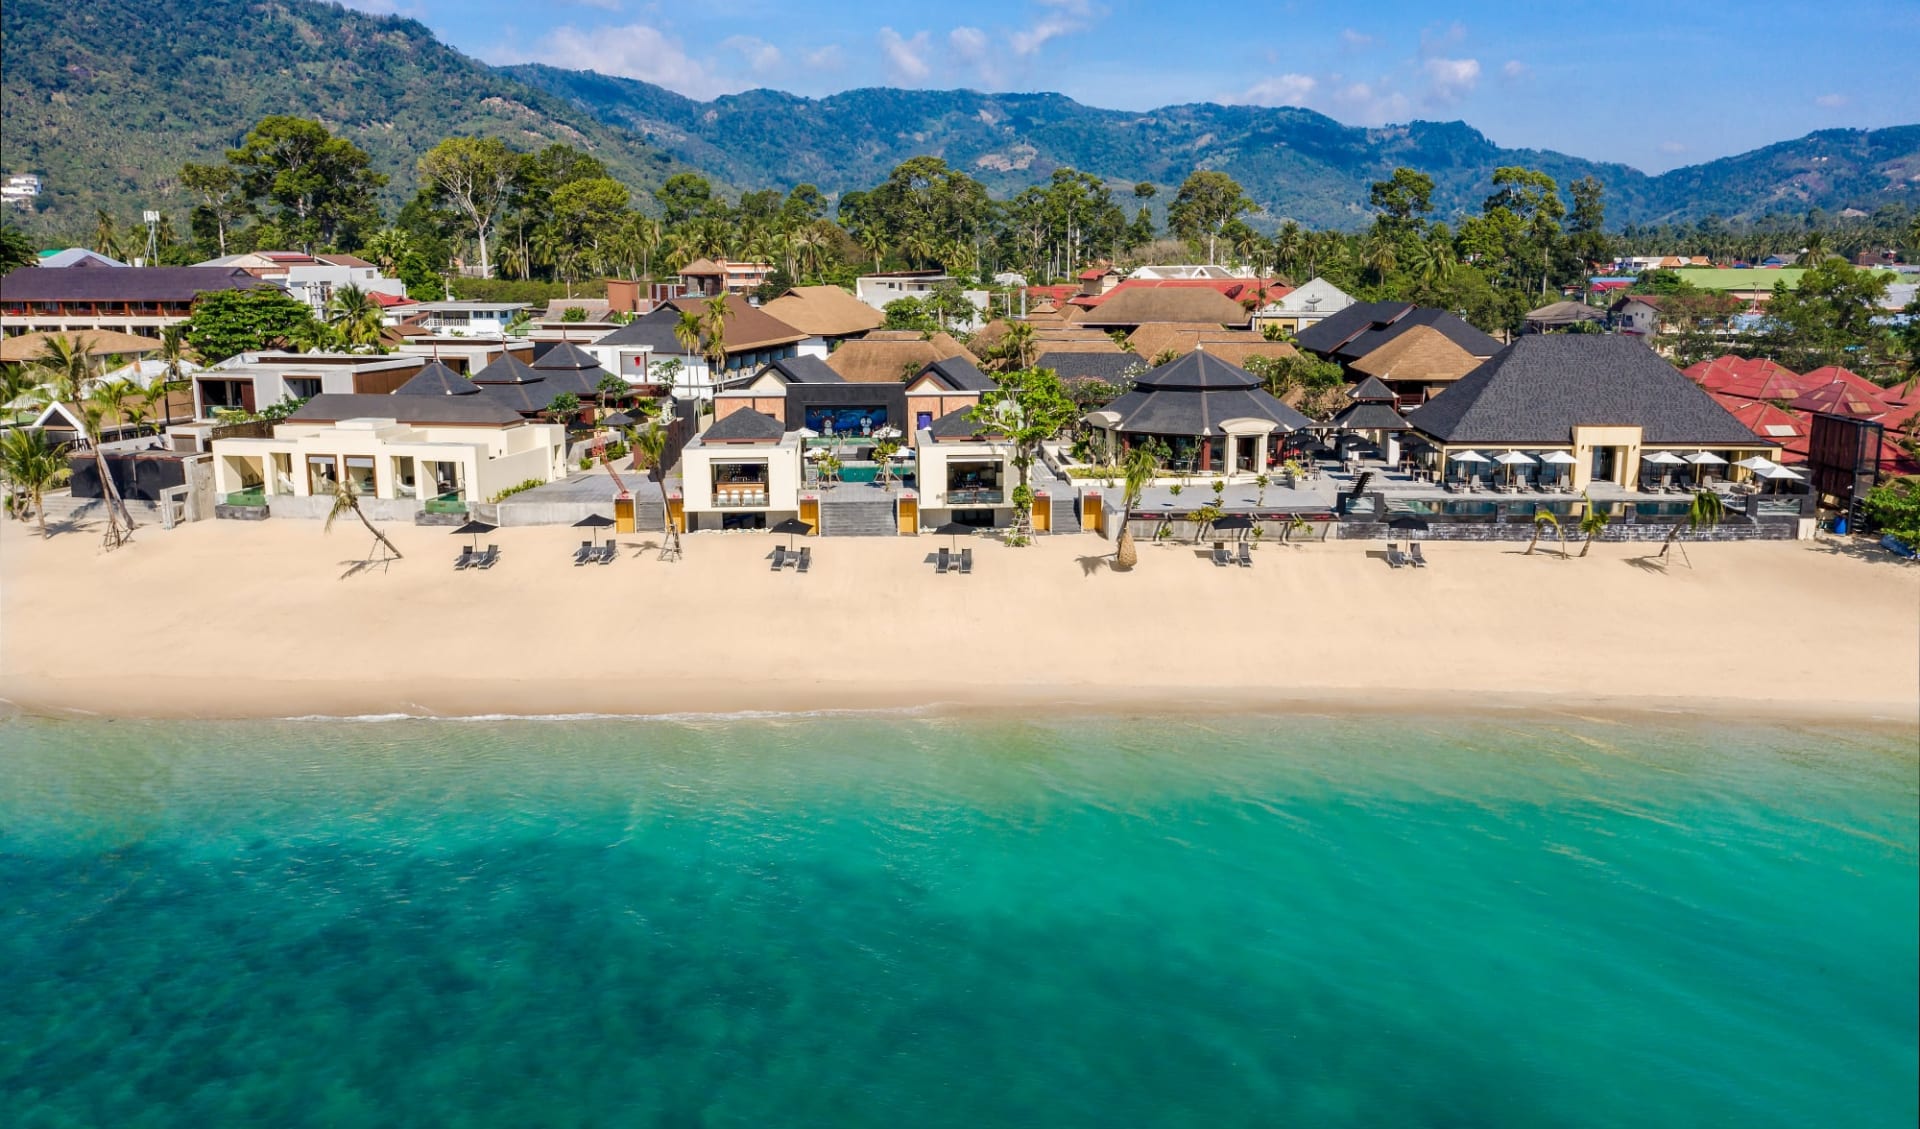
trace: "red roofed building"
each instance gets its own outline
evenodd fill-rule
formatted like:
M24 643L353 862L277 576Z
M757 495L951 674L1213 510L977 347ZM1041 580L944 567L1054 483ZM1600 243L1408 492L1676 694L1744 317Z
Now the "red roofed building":
M1806 391L1792 401L1790 406L1797 410L1843 415L1864 419L1880 420L1891 412L1893 406L1874 392L1866 392L1845 381L1836 380L1830 383Z
M1787 464L1805 462L1808 456L1809 424L1803 415L1787 411L1769 403L1743 400L1718 394L1713 397L1745 426L1763 439L1782 445L1780 461Z
M1082 293L1070 299L1072 304L1086 308L1095 308L1118 292L1139 289L1204 288L1216 290L1250 311L1289 294L1294 288L1277 279L1200 278L1177 279L1127 279L1116 283L1098 294Z

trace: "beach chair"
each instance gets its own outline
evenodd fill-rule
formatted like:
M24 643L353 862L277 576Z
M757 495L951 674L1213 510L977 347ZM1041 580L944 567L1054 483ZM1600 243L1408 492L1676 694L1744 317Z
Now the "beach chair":
M809 572L811 561L811 547L802 547L797 555L796 571L801 574L805 574Z
M1397 542L1388 542L1386 552L1390 568L1398 569L1407 563L1407 559L1402 552Z
M1411 564L1417 568L1425 568L1427 563L1422 552L1421 543L1410 541L1408 547Z
M776 546L771 557L770 571L780 571L785 567L787 550L782 546Z
M949 548L942 547L938 551L936 559L936 574L944 575L949 572L951 559Z
M1239 543L1238 548L1238 563L1240 567L1247 568L1251 568L1253 564L1250 552L1250 545L1244 541Z
M617 543L611 540L605 545L600 547L597 552L598 563L603 565L611 563L617 555Z
M1229 554L1224 542L1214 542L1211 560L1216 567L1227 567L1231 562Z
M574 555L574 564L578 566L588 563L597 558L597 551L593 541L589 540L583 540L579 548Z
M500 554L500 550L497 544L490 544L484 554L476 560L473 566L483 569L489 569L498 561Z
M965 548L960 551L959 566L959 572L963 575L970 575L973 565L972 548Z
M473 546L467 546L462 549L460 554L454 563L454 567L458 570L464 570L472 565L478 559Z

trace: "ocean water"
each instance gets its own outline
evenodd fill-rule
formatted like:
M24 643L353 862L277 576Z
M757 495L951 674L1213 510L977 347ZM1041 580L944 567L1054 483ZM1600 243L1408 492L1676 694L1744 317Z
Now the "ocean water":
M1609 723L1515 716L1494 719L1273 717L972 722L904 716L695 721L144 723L0 722L0 1126L42 1126L1734 1126L1913 1127L1920 1084L1920 778L1912 735L1839 729Z

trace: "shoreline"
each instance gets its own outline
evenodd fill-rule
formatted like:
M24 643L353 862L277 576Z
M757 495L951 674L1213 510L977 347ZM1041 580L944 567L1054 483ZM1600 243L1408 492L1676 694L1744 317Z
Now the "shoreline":
M407 556L383 570L358 567L362 533L292 520L144 529L134 545L108 554L87 530L42 541L17 521L0 525L0 710L40 717L198 719L562 717L686 719L875 712L955 716L1287 714L1456 716L1514 712L1562 716L1835 723L1920 731L1920 570L1805 542L1689 545L1692 567L1658 565L1651 546L1601 544L1587 560L1497 543L1432 543L1429 568L1389 570L1372 542L1261 546L1252 569L1217 569L1193 546L1142 545L1140 567L1126 575L1107 568L1111 545L1091 535L1049 538L1022 550L977 538L973 576L936 576L926 558L945 538L815 539L812 574L769 573L767 534L693 534L681 563L660 563L647 533L622 536L622 558L610 566L572 566L578 531L563 526L501 529L502 564L487 573L455 573L448 562L465 540L422 526L385 529Z

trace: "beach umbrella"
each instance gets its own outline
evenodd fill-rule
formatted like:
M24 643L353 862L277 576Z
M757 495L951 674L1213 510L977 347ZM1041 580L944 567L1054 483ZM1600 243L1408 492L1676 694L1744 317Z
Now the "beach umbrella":
M1476 451L1469 450L1453 453L1450 457L1451 461L1463 464L1481 464L1490 462L1490 459Z
M615 519L597 513L592 514L572 524L577 528L583 528L598 529L610 527L616 524ZM613 543L611 537L609 543Z
M941 535L948 536L953 539L961 535L972 535L975 531L975 527L957 522L950 521L939 526L931 531L934 535Z
M1738 467L1752 471L1760 471L1778 465L1766 457L1755 455L1732 464Z
M634 417L625 412L616 412L602 420L603 425L616 428L623 428L632 426L637 422Z
M1430 524L1426 519L1410 515L1402 515L1391 520L1387 523L1389 528L1401 530L1418 531L1425 531L1430 529Z
M1699 483L1704 467L1712 465L1725 465L1725 459L1711 452L1701 451L1685 455L1685 461L1693 466L1695 483Z
M1577 457L1568 452L1555 450L1541 456L1541 462L1563 468L1572 466L1578 462ZM1558 481L1564 481L1570 472L1562 470L1558 476Z
M1509 450L1496 457L1494 461L1508 468L1510 485L1517 477L1517 468L1522 465L1533 465L1536 461L1533 457L1518 451Z
M497 529L495 525L475 519L468 522L452 531L452 535L470 535L475 538L474 547L477 551L477 537L482 534L492 532Z
M769 532L776 535L784 535L788 537L788 550L792 551L792 537L810 534L813 529L813 525L795 517L785 519L771 527Z
M1667 451L1660 451L1650 455L1643 454L1642 459L1644 463L1659 466L1661 470L1661 483L1663 487L1669 483L1671 476L1671 472L1668 468L1679 465L1683 465L1684 461L1679 456Z
M1254 522L1251 517L1241 514L1227 514L1211 523L1211 528L1217 531L1243 531L1253 528Z

